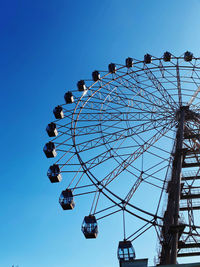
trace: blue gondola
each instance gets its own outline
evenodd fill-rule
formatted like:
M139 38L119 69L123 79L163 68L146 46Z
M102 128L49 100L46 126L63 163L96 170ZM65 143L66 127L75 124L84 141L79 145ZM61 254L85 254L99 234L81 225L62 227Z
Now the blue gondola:
M85 238L90 239L96 238L98 234L98 228L97 221L94 215L88 215L90 216L85 216L84 220L83 221L82 227L82 231L85 237Z
M108 66L108 69L110 73L116 73L116 65L114 63L110 63Z
M43 149L44 152L47 158L51 158L56 157L57 153L56 154L55 144L53 142L49 142L47 143L46 143Z
M144 57L144 63L149 64L152 62L152 56L150 54L146 54Z
M65 93L64 97L66 104L70 104L74 102L74 99L71 91L69 91Z
M127 59L126 57L125 63L127 68L129 68L133 67L133 58L128 57Z
M187 62L192 61L193 55L191 52L187 51L184 53L184 60Z
M59 202L61 206L63 209L64 210L72 210L75 206L75 204L72 191L69 189L65 189L67 190L62 191L61 196L60 194Z
M163 59L165 62L169 62L171 60L171 56L172 56L170 52L166 51L163 56Z
M50 137L54 137L58 135L58 132L56 128L56 124L52 122L51 123L47 125L46 129L47 133L49 136Z
M79 91L86 91L87 90L84 80L80 80L79 82L78 80L77 86Z
M118 253L117 251L119 261L130 261L135 259L136 255L135 256L135 251L132 245L131 241L129 241L123 240L125 241L120 241L118 247Z
M58 106L54 108L53 112L56 119L60 119L64 118L64 114L63 109L61 106Z
M93 81L97 82L96 81L100 80L100 73L98 71L94 71L93 73L92 71L92 75Z
M49 167L47 174L47 175L52 183L60 182L62 180L61 173L59 166L60 165L54 164L53 165Z

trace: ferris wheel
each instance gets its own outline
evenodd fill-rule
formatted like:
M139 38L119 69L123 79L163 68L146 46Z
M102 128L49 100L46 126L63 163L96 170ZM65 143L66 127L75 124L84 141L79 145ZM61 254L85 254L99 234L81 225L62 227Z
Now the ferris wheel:
M43 150L48 159L55 157L56 161L49 168L47 175L52 183L59 182L63 179L63 187L59 200L61 207L65 210L74 210L77 197L91 197L91 205L89 213L83 218L82 231L86 238L96 238L99 230L98 221L117 213L122 213L124 235L118 245L118 257L120 261L130 261L135 259L135 252L131 242L153 227L160 243L160 249L158 255L158 263L163 264L176 263L178 257L200 256L200 222L199 218L200 200L200 110L200 58L194 57L192 53L187 51L182 55L177 57L166 51L160 59L146 54L143 60L138 60L128 57L123 64L110 63L107 71L93 71L91 79L78 81L76 90L67 91L64 96L64 103L54 108L53 112L56 120L48 124L46 130L51 140L45 145ZM126 214L133 216L144 223L133 233L127 234L125 230L125 218Z

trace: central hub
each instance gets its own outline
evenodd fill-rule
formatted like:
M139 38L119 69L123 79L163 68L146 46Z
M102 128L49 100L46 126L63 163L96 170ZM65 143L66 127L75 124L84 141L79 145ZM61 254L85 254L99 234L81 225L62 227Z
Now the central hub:
M180 119L181 114L184 109L184 120L187 121L195 120L196 122L198 119L198 122L200 118L200 114L195 112L190 109L189 110L189 106L181 106L183 107L179 107L181 108L177 110L176 113L175 117L176 121L179 121Z
M181 106L176 112L175 119L176 117L176 121L179 121L181 116L182 111L184 110L185 114L185 120L187 120L187 118L190 112L189 107L190 106Z

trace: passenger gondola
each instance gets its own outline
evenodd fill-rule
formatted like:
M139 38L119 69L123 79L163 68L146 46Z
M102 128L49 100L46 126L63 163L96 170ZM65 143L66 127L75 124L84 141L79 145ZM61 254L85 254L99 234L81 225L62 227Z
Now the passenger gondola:
M184 53L184 59L187 63L188 62L192 61L193 55L191 52L187 51Z
M133 67L133 58L128 57L127 59L126 57L125 63L127 68L129 68Z
M80 80L79 82L78 80L77 86L79 91L86 91L87 89L85 83L85 81L84 80Z
M171 59L171 53L167 51L166 51L163 56L163 60L166 62L169 62Z
M94 215L88 215L90 216L85 216L82 226L82 231L86 239L89 239L96 238L98 234L98 228L97 221Z
M65 189L67 190L62 191L61 196L60 194L59 202L61 206L63 209L64 210L72 210L75 206L75 204L73 194L71 190L69 189Z
M43 149L44 152L47 158L51 158L56 157L57 153L56 152L55 144L54 143L50 141L51 142L46 143Z
M149 64L152 62L152 56L150 54L146 54L144 57L144 63Z
M132 245L131 241L123 240L125 241L120 241L118 247L118 253L117 251L119 261L127 261L134 260L135 258L135 251Z
M110 63L108 66L108 69L110 73L116 73L116 65L114 63Z
M93 81L97 82L96 81L100 80L100 73L98 71L94 71L93 73L92 71L92 75Z
M47 125L46 130L49 137L54 137L58 135L58 132L56 128L56 124L52 122L51 123Z
M59 166L60 165L54 164L53 165L49 167L47 174L47 175L52 183L60 182L62 179L61 172Z
M62 107L58 105L58 106L54 108L53 112L56 119L63 119L64 118L64 114L63 109Z
M64 97L66 104L70 104L74 102L74 98L71 91L69 91L65 93Z

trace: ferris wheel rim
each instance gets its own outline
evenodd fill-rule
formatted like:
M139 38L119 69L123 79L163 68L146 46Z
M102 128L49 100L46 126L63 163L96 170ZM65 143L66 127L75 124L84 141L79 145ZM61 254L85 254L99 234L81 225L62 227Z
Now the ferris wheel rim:
M76 111L79 105L84 97L84 95L79 99L75 108L74 111L72 118L71 125L72 125L73 133L72 132L74 146L76 150L77 155L78 153L78 152L76 148L75 136L75 130L78 120L80 114L84 108L84 107L87 103L92 97L94 95L99 91L100 91L103 86L101 88L101 86L94 92L93 92L91 96L85 101L84 102L80 109L79 113L77 115L76 112ZM99 82L97 81L92 84L92 85L88 87L88 90L94 86L94 85ZM73 120L76 113L77 116L73 127ZM108 75L112 73L106 73L101 79L108 76ZM125 68L127 67L123 66L116 70L120 70ZM153 68L148 68L151 69L156 69L159 67L151 67ZM119 77L115 77L117 78L112 80L116 80L122 77L120 76ZM90 179L95 186L96 186L96 183L92 180ZM83 166L83 162L82 164L79 158L79 162L81 163L81 166ZM143 63L143 61L140 61L136 63ZM155 60L161 60L161 58L157 59L152 59ZM138 72L142 71L142 69L140 70L138 70ZM127 73L123 75L124 76L128 75L127 74ZM109 81L108 84L112 82L113 81ZM96 179L96 182L98 182L98 179L94 178ZM86 173L88 175L87 171L85 169ZM179 59L181 58L176 58Z
M102 188L99 188L98 185L99 180L95 178L96 182L93 181L88 173L90 173L90 169L89 171L88 168L84 169L84 161L82 160L78 150L76 146L76 142L75 138L77 137L76 132L77 124L79 120L79 117L86 104L91 100L93 96L99 92L104 86L105 88L105 84L102 84L104 85L98 87L95 91L92 91L92 94L84 101L85 94L84 96L84 94L79 98L73 111L71 122L71 134L74 148L80 164L81 164L81 167L88 177L92 183L98 189L102 190ZM143 64L143 67L139 68L136 70L127 70L127 67L124 65L118 65L120 66L116 71L116 72L120 71L122 75L116 76L116 77L109 80L108 80L106 84L109 84L115 81L127 76L128 74L139 73L145 70L144 65L144 61L138 61L134 59L135 61L134 66L138 64ZM158 70L159 66L154 66L153 63L157 62L161 62L163 58L162 57L160 58L152 58L152 66L148 66L147 69L151 71ZM87 88L86 94L93 86L99 83L99 81L95 81L89 86ZM113 196L117 196L121 203L118 204L117 203L113 201L113 203L117 204L121 209L123 208L119 205L122 203L123 199L119 197L113 192L112 193ZM185 65L187 66L180 66L183 68L187 70L191 70L194 66L193 65L189 66ZM102 75L101 80L108 77L113 74L109 72L103 76ZM142 210L135 206L128 202L127 205L140 211ZM179 60L184 60L184 57L177 57L173 56L172 59L176 59L178 63ZM143 212L148 215L153 217L156 214L150 213L147 211L143 210L141 211ZM174 105L174 110L178 110L179 105L174 101L176 105L175 107ZM167 68L175 68L176 64L172 63L175 65L171 66L164 66ZM110 193L112 192L105 186L102 187ZM156 218L161 220L164 218L156 215ZM107 198L111 200L111 198L103 192L102 192ZM137 215L130 212L133 215L141 219L140 216ZM194 67L199 70L200 70L200 66L195 65L197 66ZM200 58L198 58L192 57L196 61L200 59ZM124 69L128 71L125 73L122 72ZM144 221L151 223L153 223L152 222L145 220ZM193 106L191 102L189 106ZM155 224L159 226L157 222ZM190 96L189 93L188 96ZM128 209L127 212L129 212Z

